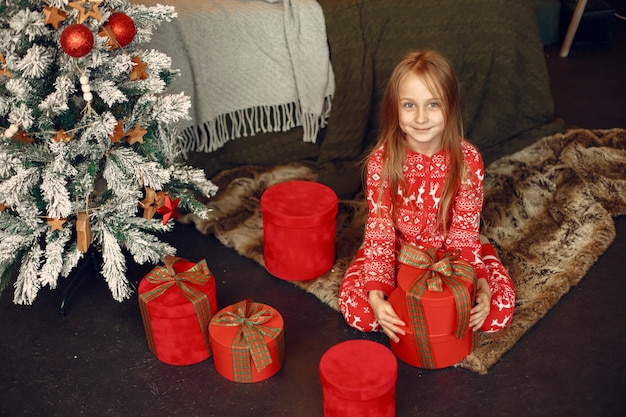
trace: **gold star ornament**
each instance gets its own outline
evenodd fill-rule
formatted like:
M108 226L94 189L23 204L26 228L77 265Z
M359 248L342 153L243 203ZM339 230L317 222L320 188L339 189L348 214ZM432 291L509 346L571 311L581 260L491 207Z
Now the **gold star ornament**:
M161 191L156 192L155 190L150 187L146 187L145 196L144 200L139 202L139 206L144 209L143 213L143 217L148 220L152 219L155 214L159 208L163 206L165 197L165 193Z
M58 143L61 142L69 143L73 138L74 136L70 134L68 134L62 129L60 129L52 139L53 141Z
M99 10L98 11L98 7L102 2L102 0L80 0L78 1L73 1L68 4L71 8L78 10L79 14L78 19L78 23L83 23L87 18L92 17L98 21L102 20L102 16Z
M53 25L54 29L58 29L61 22L65 20L67 16L65 12L55 7L50 7L46 6L42 9L45 16L44 24L48 24Z
M147 132L147 130L142 128L137 124L135 127L128 132L128 143L132 145L133 144L138 142L142 144L143 144L143 137Z
M51 231L56 231L54 230L63 231L63 224L65 223L65 219L63 218L48 218L47 221L48 225L51 227Z
M146 71L148 64L141 61L141 59L137 56L132 56L133 67L130 73L130 81L144 80L148 78Z
M34 139L29 136L27 132L23 131L19 131L14 137L14 140L23 144L32 144L34 143Z
M0 54L0 76L5 76L9 78L12 78L13 76L9 71L2 67L6 67L6 60L4 56L5 55Z
M119 43L117 41L115 33L114 33L109 25L104 25L98 35L101 37L107 37L108 39L106 44L109 49L111 50L115 49L119 47Z
M116 143L120 141L126 134L123 129L123 123L124 122L120 121L116 124L115 129L113 135L110 136L110 139L111 143Z

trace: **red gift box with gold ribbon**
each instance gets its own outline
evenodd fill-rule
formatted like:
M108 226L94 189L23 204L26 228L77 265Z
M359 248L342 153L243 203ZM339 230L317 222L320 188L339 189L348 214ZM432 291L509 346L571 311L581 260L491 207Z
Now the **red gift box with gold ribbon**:
M279 312L273 307L246 299L221 310L211 319L209 330L213 352L214 365L219 374L231 381L244 383L257 382L270 378L280 370L284 362L284 321Z
M444 252L433 249L423 250L413 245L404 245L398 257L400 264L397 278L398 286L390 295L388 299L401 319L408 325L403 328L407 335L399 335L400 341L390 343L391 350L402 360L415 367L431 369L438 369L454 365L470 354L475 345L475 336L469 325L470 311L472 307L476 275L474 268L466 261L459 257L460 250Z
M211 356L211 350L208 326L213 315L217 312L216 289L215 280L205 261L194 263L184 259L167 255L163 266L157 266L141 280L138 290L140 307L149 348L161 362L173 365L191 365L205 360Z

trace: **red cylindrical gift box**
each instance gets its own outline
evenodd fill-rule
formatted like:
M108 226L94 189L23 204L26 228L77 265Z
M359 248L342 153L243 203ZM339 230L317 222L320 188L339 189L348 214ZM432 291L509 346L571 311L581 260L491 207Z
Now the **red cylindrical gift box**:
M427 337L434 366L425 364L417 347L416 338L410 326L410 316L406 298L407 292L413 281L421 276L426 271L409 265L400 264L397 279L398 286L390 295L388 299L399 316L408 325L403 328L407 335L399 335L400 342L390 342L391 349L399 358L408 364L419 368L440 369L457 364L473 350L474 344L474 333L469 327L462 338L457 338L455 334L458 321L458 314L454 295L448 286L443 285L443 292L425 291L419 301L424 312L427 331ZM473 294L474 285L467 285L470 294Z
M351 340L337 344L326 351L320 361L319 369L323 392L324 412L324 417L395 417L396 406L395 397L398 365L396 358L388 348L379 343L366 340Z
M209 326L214 364L218 373L230 381L243 383L258 382L269 378L278 372L284 364L284 322L282 316L277 310L270 306L248 300L244 300L219 311L213 318ZM263 365L256 355L263 355L265 349L267 363ZM243 332L256 332L256 343L253 336Z
M144 320L144 325L149 346L157 358L165 363L173 365L191 365L205 360L211 356L210 341L208 335L208 329L204 329L198 318L198 308L208 324L212 316L217 312L216 287L214 278L208 269L204 260L197 264L180 258L168 257L167 261L173 262L173 273L169 282L171 286L155 298L146 301L145 295L168 282L150 283L146 277L158 270L166 271L164 267L157 267L149 274L141 280L138 288L139 302ZM194 304L184 295L176 281L175 275L198 269L205 273L204 279L205 283L201 284L191 281L184 281L179 285L186 285L189 292L197 298L199 304L194 309Z
M333 190L322 184L310 181L295 180L277 184L267 189L261 197L261 209L263 218L264 240L264 258L265 266L272 275L285 280L302 281L319 277L332 268L335 258L336 215L338 210L338 199Z

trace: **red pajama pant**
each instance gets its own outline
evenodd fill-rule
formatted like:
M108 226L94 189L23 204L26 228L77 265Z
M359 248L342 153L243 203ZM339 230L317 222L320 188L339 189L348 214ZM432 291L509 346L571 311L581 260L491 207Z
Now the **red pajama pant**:
M482 245L482 258L489 272L488 281L491 292L491 305L490 312L480 331L489 332L495 332L504 328L510 323L513 314L515 303L515 291L513 283L507 271L500 261L492 245L487 243ZM358 251L355 259L348 269L341 285L339 296L339 305L346 321L350 326L365 332L377 331L380 327L370 307L361 272L363 267L364 257L362 248Z

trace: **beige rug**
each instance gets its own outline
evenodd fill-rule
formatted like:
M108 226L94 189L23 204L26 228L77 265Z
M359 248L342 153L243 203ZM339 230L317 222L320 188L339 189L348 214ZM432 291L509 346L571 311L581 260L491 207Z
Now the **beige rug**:
M578 283L615 237L614 216L626 214L626 129L598 130L577 129L545 138L519 152L496 161L487 168L485 179L485 198L482 233L491 239L516 284L517 300L514 318L507 328L495 334L479 334L477 349L458 365L483 374L568 292L570 288ZM264 190L274 184L291 179L317 179L316 172L302 165L295 164L270 168L248 166L223 172L212 180L220 187L220 192L208 202L212 215L209 220L200 220L191 215L181 216L180 221L188 223L193 222L202 233L212 233L225 245L263 265L263 234L259 198ZM338 311L337 293L344 273L360 244L367 211L363 199L347 201L340 201L337 219L337 258L333 269L326 274L311 281L294 283Z

